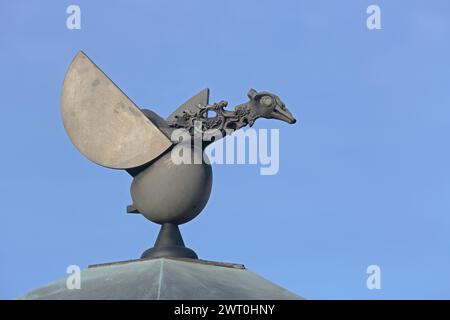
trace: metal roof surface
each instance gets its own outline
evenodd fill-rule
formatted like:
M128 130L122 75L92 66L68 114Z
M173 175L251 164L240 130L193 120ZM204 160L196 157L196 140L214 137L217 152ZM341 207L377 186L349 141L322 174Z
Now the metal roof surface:
M304 299L248 270L242 265L190 259L158 258L159 259L133 260L107 264L95 265L81 271L81 289L66 289L66 278L61 279L26 294L18 299L144 299L157 300L171 299L175 300L220 299Z

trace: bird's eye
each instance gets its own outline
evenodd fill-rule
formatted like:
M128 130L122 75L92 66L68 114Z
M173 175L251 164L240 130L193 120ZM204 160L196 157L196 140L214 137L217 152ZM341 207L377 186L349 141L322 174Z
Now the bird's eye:
M260 101L261 101L261 104L267 107L271 105L273 101L271 97L269 96L266 96L262 97Z

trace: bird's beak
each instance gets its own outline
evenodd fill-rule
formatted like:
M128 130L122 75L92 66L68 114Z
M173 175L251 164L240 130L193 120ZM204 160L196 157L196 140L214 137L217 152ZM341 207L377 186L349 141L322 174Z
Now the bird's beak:
M272 118L280 120L286 122L290 124L293 124L297 121L287 108L283 109L282 110L281 106L277 105L271 115Z

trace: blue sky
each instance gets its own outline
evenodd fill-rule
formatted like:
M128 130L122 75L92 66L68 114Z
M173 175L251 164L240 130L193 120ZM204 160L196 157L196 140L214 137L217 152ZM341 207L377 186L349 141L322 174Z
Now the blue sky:
M280 172L273 176L261 176L256 165L219 165L214 168L214 184L209 204L197 219L181 227L185 242L204 259L242 263L255 272L309 299L450 298L450 87L450 1L140 1L0 1L0 29L1 147L0 298L11 299L65 275L66 267L136 258L153 243L159 227L136 215L126 215L131 179L125 172L109 170L87 161L72 145L64 131L59 111L61 84L68 65L78 50L84 50L139 106L148 107L164 116L205 86L211 88L211 101L228 100L231 106L244 101L248 88L276 92L299 121L295 125L263 120L256 122L256 128L280 128ZM79 4L82 14L82 30L68 30L65 25L67 5ZM373 2L381 7L382 30L366 29L366 8ZM366 289L366 267L372 264L381 266L381 290Z

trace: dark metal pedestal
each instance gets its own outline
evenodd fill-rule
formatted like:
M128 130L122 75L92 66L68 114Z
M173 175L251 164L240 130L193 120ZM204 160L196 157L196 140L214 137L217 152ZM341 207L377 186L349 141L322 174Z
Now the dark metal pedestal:
M198 259L197 254L191 249L186 247L182 238L178 225L171 223L164 223L161 227L160 231L156 240L154 247L146 250L141 256L142 259L147 258L172 257L189 258L194 259Z

